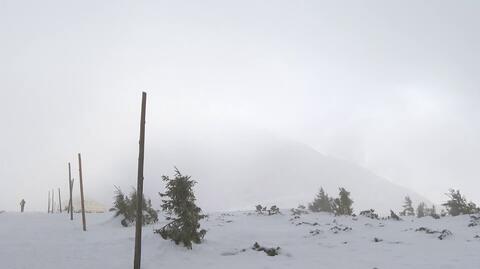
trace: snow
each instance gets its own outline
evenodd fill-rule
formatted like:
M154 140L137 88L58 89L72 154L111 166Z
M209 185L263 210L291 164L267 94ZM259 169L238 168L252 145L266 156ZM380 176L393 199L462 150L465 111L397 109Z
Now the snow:
M189 250L163 239L153 233L153 229L162 225L163 221L155 225L143 227L142 268L307 268L436 268L480 268L480 239L474 237L480 234L480 226L468 227L470 216L447 217L437 220L427 217L421 219L404 217L404 221L374 220L363 217L338 217L321 213L311 213L294 219L288 210L282 210L282 215L262 216L247 212L212 213L202 223L202 227L208 230L205 241ZM0 215L0 269L68 268L76 269L85 268L133 268L134 227L124 228L119 223L120 219L113 219L111 213L87 214L87 232L82 232L80 215L76 214L74 221L70 221L67 214L17 213L6 212ZM255 242L266 247L281 247L280 255L272 257L251 249ZM443 240L437 239L438 235L414 231L421 226L440 231L447 229L454 234Z

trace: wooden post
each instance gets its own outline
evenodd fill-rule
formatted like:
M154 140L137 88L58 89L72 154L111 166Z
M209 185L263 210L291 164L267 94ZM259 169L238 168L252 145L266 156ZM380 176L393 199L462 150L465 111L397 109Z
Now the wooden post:
M81 154L79 153L78 152L79 169L80 187L81 204L82 216L83 231L86 231L86 227L85 210L84 201L83 182L82 169Z
M70 219L73 220L73 210L72 199L73 181L71 178L71 167L70 163L68 163L69 179L69 207L68 207L70 215Z
M142 94L142 104L141 111L140 130L139 150L138 165L137 188L137 204L135 242L134 265L134 269L140 269L141 261L141 242L142 238L143 212L142 206L143 202L143 182L144 178L143 174L144 164L144 155L145 133L145 125L146 103L146 99L147 95L144 91Z
M51 208L51 212L54 213L55 206L54 203L54 189L52 189L52 194L51 198L52 200L51 204L52 204Z
M58 188L58 195L59 205L60 213L62 213L62 208L61 199L60 188Z
M50 191L48 191L48 209L47 213L50 213L50 202L51 204L50 195Z

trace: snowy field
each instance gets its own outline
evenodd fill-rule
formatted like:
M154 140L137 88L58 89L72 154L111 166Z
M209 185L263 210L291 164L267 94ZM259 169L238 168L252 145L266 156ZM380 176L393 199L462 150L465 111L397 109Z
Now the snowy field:
M437 220L427 217L420 219L406 217L404 221L374 220L363 217L340 217L319 213L303 215L294 220L289 211L285 210L282 215L264 216L253 215L246 212L220 213L211 214L201 225L208 230L204 243L200 245L194 245L193 250L188 250L169 241L162 240L159 235L153 234L153 229L162 224L144 227L142 268L276 268L374 268L383 269L406 268L480 268L480 226L468 227L470 216L448 217ZM22 214L5 212L0 215L0 269L66 268L79 269L109 268L132 268L133 260L134 228L124 228L109 214L87 214L87 232L81 232L80 214L72 223L66 214L26 213ZM272 257L250 248L256 242L265 247L280 247L280 255ZM429 234L415 230L422 227L440 231L447 229L453 233L442 240L438 239L439 234Z

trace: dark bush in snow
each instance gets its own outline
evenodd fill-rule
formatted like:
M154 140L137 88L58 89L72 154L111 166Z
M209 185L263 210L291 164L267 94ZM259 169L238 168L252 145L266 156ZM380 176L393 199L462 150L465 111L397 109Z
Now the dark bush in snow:
M330 232L331 231L335 234L336 234L340 232L347 232L352 230L352 228L344 225L338 224L330 228Z
M450 231L446 229L442 230L443 231L439 231L433 230L425 227L421 227L417 229L414 231L419 232L424 232L428 234L435 234L439 233L440 234L437 238L441 240L442 240L449 236L453 235L454 234Z
M438 237L438 239L442 240L449 236L451 236L453 233L451 231L444 229Z
M252 249L257 251L261 251L265 252L268 256L274 256L279 255L280 247L273 248L264 247L259 245L258 242L255 242L252 248Z
M273 215L280 214L280 209L275 205L271 206L270 209L267 209L267 207L264 207L260 204L256 206L256 213L260 215Z
M114 217L122 216L121 224L125 227L130 226L134 224L136 219L137 197L137 193L135 189L128 195L126 195L122 192L120 188L116 187L114 204L110 211L116 212ZM154 223L158 221L158 215L156 211L152 208L151 199L146 200L143 196L143 225L146 225Z
M479 216L471 215L470 218L470 224L469 222L468 227L472 227L480 225L480 214Z
M390 219L397 220L395 221L400 221L401 219L400 217L391 210L390 211Z
M378 214L376 214L374 209L369 209L371 210L365 210L360 212L360 216L363 216L371 219L375 219L377 220L379 219Z
M323 233L323 231L319 229L314 229L316 230L311 230L309 233L313 236L315 236Z
M299 216L303 214L307 214L310 213L306 210L305 206L301 205L300 204L297 208L293 208L290 210L293 216Z

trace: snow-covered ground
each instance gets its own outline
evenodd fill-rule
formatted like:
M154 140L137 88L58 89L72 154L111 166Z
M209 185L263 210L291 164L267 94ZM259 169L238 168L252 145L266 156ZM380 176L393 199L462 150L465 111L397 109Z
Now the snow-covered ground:
M218 213L211 214L201 225L208 230L204 244L194 245L193 250L188 250L169 241L162 240L159 235L153 234L153 229L162 224L144 227L142 268L276 268L376 268L380 269L409 268L480 268L480 230L480 226L468 227L470 216L448 217L437 220L428 217L419 219L406 217L404 221L374 220L363 217L340 217L319 213L303 215L294 220L289 211L285 210L282 215L262 216L242 212ZM88 232L81 232L80 214L72 223L66 214L23 213L0 213L0 269L66 268L79 269L133 268L134 227L125 228L109 213L87 215ZM280 255L272 257L250 248L256 242L265 247L281 247ZM422 226L435 230L447 229L454 234L442 240L438 239L439 234L430 234L414 231Z

